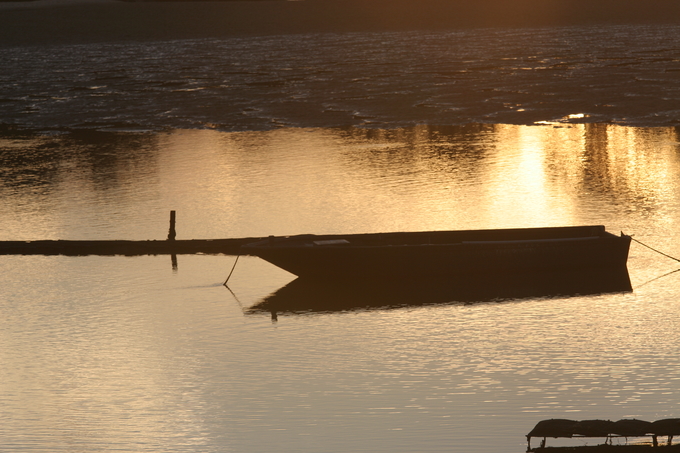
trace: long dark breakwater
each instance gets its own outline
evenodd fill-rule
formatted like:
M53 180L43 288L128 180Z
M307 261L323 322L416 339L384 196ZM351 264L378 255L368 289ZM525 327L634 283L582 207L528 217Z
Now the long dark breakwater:
M98 255L120 255L131 256L150 255L209 254L216 254L237 255L241 254L241 245L265 239L260 237L209 239L176 240L176 216L175 211L171 211L169 232L166 240L46 240L24 241L0 241L0 255L56 255L75 256Z
M242 244L258 241L264 238L229 238L226 239L159 240L134 241L130 240L48 240L26 241L0 241L0 255L58 255L75 256L98 255L122 255L129 256L148 255L213 254L239 255Z

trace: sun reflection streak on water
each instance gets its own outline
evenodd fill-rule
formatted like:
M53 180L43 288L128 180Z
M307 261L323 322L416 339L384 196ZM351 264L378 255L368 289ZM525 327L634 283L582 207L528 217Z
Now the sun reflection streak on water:
M674 230L678 186L673 169L678 166L677 130L623 128L615 125L588 125L546 126L478 125L387 130L345 129L294 129L265 132L226 133L213 131L177 131L150 136L132 134L100 149L97 141L110 135L43 138L39 147L27 142L24 163L50 169L39 185L10 178L2 183L2 234L5 239L163 238L169 209L178 211L180 238L252 236L280 234L553 225L593 222L611 225L613 219L623 219L612 227L636 230L634 222L640 215L655 218L669 233ZM22 171L11 158L17 153L3 143L6 169L12 174ZM43 151L62 146L72 151L56 154Z

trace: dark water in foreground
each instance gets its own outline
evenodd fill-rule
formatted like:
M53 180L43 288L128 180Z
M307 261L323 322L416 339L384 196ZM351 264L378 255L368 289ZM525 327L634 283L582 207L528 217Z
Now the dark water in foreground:
M0 48L0 240L67 239L165 239L169 210L177 210L179 239L278 235L603 224L613 233L622 231L673 256L679 257L680 143L678 136L679 44L677 26L616 26L447 32L361 33ZM290 275L254 258L241 258L229 283L233 294L221 285L235 261L231 256L180 256L175 271L169 258L0 256L0 450L48 452L99 451L150 452L524 452L526 433L542 418L654 420L679 416L680 381L677 262L633 243L629 264L632 291L497 299L484 302L445 294L445 300L426 300L427 292L383 293L314 290L311 301L342 303L336 311L279 314L277 321L252 307L277 297L302 298Z

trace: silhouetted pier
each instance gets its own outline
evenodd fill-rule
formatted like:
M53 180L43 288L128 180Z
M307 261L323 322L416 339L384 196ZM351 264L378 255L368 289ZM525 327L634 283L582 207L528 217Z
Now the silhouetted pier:
M233 238L231 239L158 240L135 241L129 240L48 240L26 241L0 241L0 255L59 255L74 256L97 255L121 255L128 256L151 255L209 254L239 255L241 245L264 239L262 238Z
M0 255L56 255L75 256L98 255L110 256L117 255L131 256L150 255L212 254L239 255L241 246L248 243L265 239L260 237L217 239L206 239L176 240L176 211L170 211L170 225L167 240L50 240L22 241L0 241Z

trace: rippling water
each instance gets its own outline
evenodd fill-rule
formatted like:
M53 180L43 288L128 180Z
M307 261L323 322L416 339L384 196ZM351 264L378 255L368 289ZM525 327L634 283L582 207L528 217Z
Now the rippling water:
M641 25L637 26L567 27L523 29L478 29L459 31L310 34L137 43L114 43L0 48L0 112L3 122L41 129L68 128L216 128L222 130L268 129L285 126L311 127L322 126L368 125L390 127L425 123L443 125L477 122L529 124L539 121L613 122L626 125L659 126L678 125L680 86L680 31L677 25Z
M241 258L230 280L231 292L221 285L235 261L233 256L179 256L175 271L169 257L66 257L4 256L0 261L0 344L0 446L10 451L329 451L434 451L524 452L526 434L539 419L558 417L577 419L634 417L649 420L677 416L678 373L677 263L634 243L628 265L634 292L530 298L480 303L421 304L425 295L412 294L411 306L278 315L278 321L249 308L279 292L293 277L256 258ZM224 237L311 232L348 232L605 223L611 232L622 230L674 256L680 256L676 238L680 181L677 129L557 124L536 126L480 125L394 129L286 129L264 132L173 131L165 133L75 132L63 135L6 134L1 142L0 229L2 239L165 238L169 209L177 209L179 238ZM368 295L357 293L356 304L364 304Z
M605 224L610 232L623 232L678 258L677 232L680 221L679 54L678 25L333 33L54 45L0 46L0 240L71 239L165 239L169 210L177 210L179 239L330 233ZM633 242L628 268L633 291L434 303L423 294L397 295L376 307L370 292L343 294L345 309L271 315L252 308L293 288L291 275L255 258L241 257L226 289L222 284L236 260L234 256L179 256L175 269L169 256L116 257L2 256L0 262L0 450L53 452L94 451L159 452L524 452L526 432L544 418L601 419L678 417L680 383L677 262ZM314 303L339 295L319 292Z

